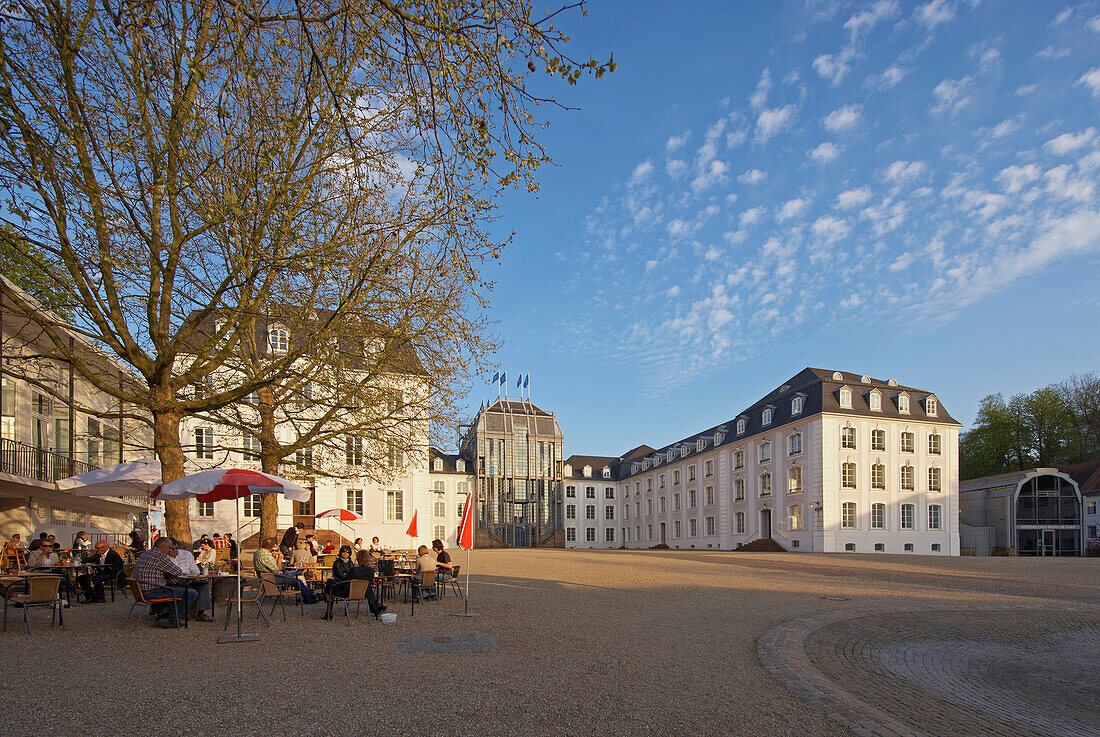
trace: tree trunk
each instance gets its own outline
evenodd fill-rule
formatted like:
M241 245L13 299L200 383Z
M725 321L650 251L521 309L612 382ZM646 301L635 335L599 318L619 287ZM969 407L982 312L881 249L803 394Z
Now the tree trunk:
M265 473L278 474L279 457L275 443L274 393L272 388L265 386L258 390L259 403L258 408L261 420L260 437L261 454L261 470ZM270 493L261 495L261 510L260 541L277 536L278 494Z
M184 478L184 454L181 446L179 433L180 417L179 413L168 411L160 411L153 409L154 448L162 467L162 482L169 482ZM181 546L186 545L190 547L192 540L189 520L190 500L165 500L165 534L177 539Z

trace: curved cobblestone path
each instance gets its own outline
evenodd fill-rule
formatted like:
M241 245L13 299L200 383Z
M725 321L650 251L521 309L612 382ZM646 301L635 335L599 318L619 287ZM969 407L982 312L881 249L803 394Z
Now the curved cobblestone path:
M1014 606L971 610L906 609L881 612L862 610L834 612L780 624L758 640L758 655L763 666L782 681L788 690L861 736L952 737L1096 737L1100 732L1100 606L1053 608Z

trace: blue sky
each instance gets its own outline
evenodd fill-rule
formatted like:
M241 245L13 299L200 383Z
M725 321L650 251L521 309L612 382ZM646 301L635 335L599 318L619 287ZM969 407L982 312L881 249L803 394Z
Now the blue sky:
M1028 391L1100 365L1100 3L940 0L924 2L590 2L588 17L564 21L576 54L615 55L618 72L559 92L559 100L580 110L540 110L552 124L543 137L556 164L542 170L539 196L515 193L502 202L499 228L516 231L515 243L485 275L496 282L491 312L512 394L518 373L530 373L532 400L560 416L568 453L617 455L640 443L662 445L730 418L805 366L852 371L933 390L960 421L970 423L982 395ZM487 385L474 387L470 408L497 392Z

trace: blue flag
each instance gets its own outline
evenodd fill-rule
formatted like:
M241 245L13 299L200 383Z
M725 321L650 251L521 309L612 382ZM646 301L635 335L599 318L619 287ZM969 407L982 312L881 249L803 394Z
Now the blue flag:
M505 372L501 374L500 379L500 386L504 386L506 382L506 372Z
M517 388L520 388L522 385L523 377L522 373L517 379Z
M528 373L524 379L523 384L523 388L527 388L529 384L529 380L530 376Z
M495 372L492 381L492 383L498 383L500 379L499 375L499 371Z

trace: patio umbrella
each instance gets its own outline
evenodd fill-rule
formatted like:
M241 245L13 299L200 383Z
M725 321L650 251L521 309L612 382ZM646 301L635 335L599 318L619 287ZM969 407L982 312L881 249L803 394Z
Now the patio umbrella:
M90 471L57 481L57 489L79 496L140 496L146 498L147 516L147 531L146 542L151 544L150 515L149 495L162 483L162 471L160 461L154 458L144 458Z
M234 499L238 530L239 526L239 499L256 494L279 493L294 501L307 501L311 494L309 490L291 481L269 474L243 469L212 469L187 476L176 481L166 483L152 493L152 497L158 499L184 499L193 497L203 503ZM259 634L241 634L243 614L239 601L241 593L241 567L238 560L237 573L238 612L236 635L223 635L218 638L218 643L254 641L259 639Z
M316 519L329 518L336 519L347 526L354 534L354 530L350 525L346 525L347 522L353 521L359 519L359 515L347 509L339 508L334 508L318 513L315 517Z

